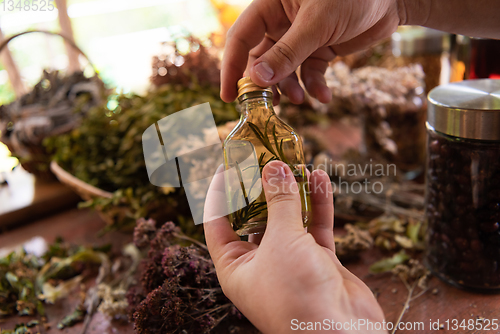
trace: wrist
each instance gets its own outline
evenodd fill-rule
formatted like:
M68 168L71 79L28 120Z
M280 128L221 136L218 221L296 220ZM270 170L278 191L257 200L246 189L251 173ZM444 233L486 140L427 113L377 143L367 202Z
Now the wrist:
M259 323L254 323L263 333L282 334L307 330L317 333L330 333L333 331L340 334L348 333L371 334L387 333L384 316L382 310L374 298L370 291L368 291L369 295L364 295L359 292L356 294L357 298L353 301L351 301L352 296L345 295L342 291L337 291L325 294L325 292L319 295L314 293L307 293L307 297L300 297L302 291L297 291L296 295L287 297L287 303L280 303L281 307L272 311L272 316ZM258 317L260 321L271 315L270 312L265 312L262 317ZM375 328L368 328L367 323L372 323ZM381 330L373 330L376 328Z
M309 302L302 302L300 307L291 307L279 316L281 320L278 327L273 328L269 333L292 333L298 331L308 331L316 333L331 333L333 330L336 333L343 334L355 332L359 331L351 331L350 324L358 320L354 314L351 314L351 305L343 305L346 307L338 307L342 304L339 299L334 302L325 302L323 296L317 298L313 301ZM362 330L358 333L364 334L368 332Z
M273 331L272 333L288 333L296 331L312 331L315 333L329 333L333 332L340 334L356 333L361 334L388 334L388 328L392 328L387 323L384 318L376 319L361 317L354 314L347 315L340 312L333 312L322 316L306 317L297 317L293 318L288 321L288 328L281 328L277 331Z

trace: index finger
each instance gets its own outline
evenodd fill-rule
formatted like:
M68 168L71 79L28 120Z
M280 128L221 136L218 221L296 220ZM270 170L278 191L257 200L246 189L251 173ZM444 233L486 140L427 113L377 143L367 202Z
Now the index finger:
M265 35L267 27L271 24L266 21L263 13L269 13L271 9L265 9L266 1L253 1L238 18L228 32L221 68L221 98L226 102L232 102L237 96L237 81L242 78L246 67L250 51L262 41Z
M334 235L333 231L334 223L334 214L333 195L330 178L327 173L319 169L313 172L310 179L311 183L311 197L313 218L311 223L308 228L308 232L312 234L318 244L335 251Z

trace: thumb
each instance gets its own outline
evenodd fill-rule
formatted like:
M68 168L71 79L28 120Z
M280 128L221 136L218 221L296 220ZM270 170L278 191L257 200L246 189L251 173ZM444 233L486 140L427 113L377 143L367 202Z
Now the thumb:
M280 234L281 232L295 230L303 232L301 205L298 187L292 172L286 164L280 161L272 161L265 166L263 170L263 181L262 181L267 203L268 215L268 220L266 229L266 233L274 234L273 230Z
M315 51L323 44L318 34L319 28L315 26L319 20L312 20L311 16L316 16L317 14L307 10L306 8L301 8L291 26L285 34L266 52L254 61L253 65L250 69L250 75L254 83L263 87L274 85L290 75Z

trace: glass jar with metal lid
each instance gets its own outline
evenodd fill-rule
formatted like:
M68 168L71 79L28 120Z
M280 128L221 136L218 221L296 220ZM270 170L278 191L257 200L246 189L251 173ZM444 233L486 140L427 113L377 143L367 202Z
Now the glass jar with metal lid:
M427 126L428 136L426 218L428 223L426 261L431 270L438 276L452 284L464 287L488 290L500 289L500 80L483 79L463 81L438 87L429 92Z
M420 64L423 68L425 75L425 88L427 93L435 87L449 82L449 62L450 34L436 30L418 26L403 26L398 28L397 32L393 33L391 39L392 51L396 64L400 66L406 66L412 64Z

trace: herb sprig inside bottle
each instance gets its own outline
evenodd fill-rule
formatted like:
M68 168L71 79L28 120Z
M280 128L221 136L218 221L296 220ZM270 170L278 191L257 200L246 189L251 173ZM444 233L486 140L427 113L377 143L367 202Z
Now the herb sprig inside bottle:
M277 160L285 162L292 170L298 185L302 206L302 214L304 226L307 225L310 214L310 205L307 170L305 165L301 139L290 126L285 123L275 114L272 104L272 89L260 87L253 83L249 77L238 80L238 98L240 105L241 117L239 122L224 142L224 164L226 170L234 170L234 180L226 176L226 191L230 215L230 222L239 236L264 232L267 221L267 205L260 178L264 166L271 161Z

